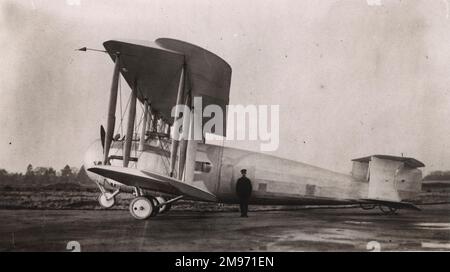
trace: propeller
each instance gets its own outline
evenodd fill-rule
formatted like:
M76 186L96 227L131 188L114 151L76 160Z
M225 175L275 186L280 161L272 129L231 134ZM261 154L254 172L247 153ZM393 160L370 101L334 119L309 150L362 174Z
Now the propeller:
M105 140L106 132L102 124L100 127L100 137L103 150L105 149Z

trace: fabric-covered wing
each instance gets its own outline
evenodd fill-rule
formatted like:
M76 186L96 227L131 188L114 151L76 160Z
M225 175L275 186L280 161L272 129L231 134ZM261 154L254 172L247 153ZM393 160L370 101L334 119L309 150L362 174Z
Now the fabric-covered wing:
M134 186L149 190L176 195L183 195L188 199L217 202L216 196L211 193L193 186L186 183L180 182L178 180L155 173L147 171L142 171L135 168L129 168L113 166L95 166L87 170L102 176L116 181L129 186Z
M151 103L152 109L160 113L165 122L172 124L171 111L176 102L178 88L182 66L186 66L186 90L191 91L192 97L202 97L203 108L212 104L220 106L225 114L229 100L229 96L231 81L231 68L229 64L216 55L200 47L182 41L165 38L161 38L153 42L120 41L112 40L104 42L104 47L114 61L116 53L120 55L120 71L130 87L136 86L138 99L142 102L146 99ZM226 132L226 117L223 121L223 137ZM207 122L209 118L203 118L203 124Z
M179 81L182 67L184 63L184 55L161 47L155 43L149 42L122 41L110 40L103 44L109 54L114 61L116 52L120 54L120 70L122 75L130 87L137 86L137 98L142 102L146 99L151 103L152 110L158 111L164 120L169 123L172 123L171 110L176 103L177 94Z
M186 59L186 68L188 83L194 97L202 97L203 107L204 108L208 105L212 104L220 106L222 108L222 112L226 113L226 106L229 102L229 96L232 70L230 65L220 57L209 51L195 45L183 41L167 38L158 38L155 42L164 48L178 52L183 53ZM223 136L226 136L226 118L223 119ZM204 117L203 124L204 124L209 120Z

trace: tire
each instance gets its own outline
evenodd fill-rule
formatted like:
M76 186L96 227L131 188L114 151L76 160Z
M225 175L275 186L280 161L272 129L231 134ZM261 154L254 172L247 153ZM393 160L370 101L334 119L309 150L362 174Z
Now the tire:
M360 207L364 210L370 210L375 208L377 206L374 204L360 204Z
M156 206L160 204L159 203L158 201L155 197L151 196L150 196L148 197L151 202L152 202L153 206L153 211L151 215L149 216L153 217L155 216L159 213L160 209L161 208Z
M396 213L397 209L392 207L380 205L379 208L384 214L388 215L392 215Z
M109 193L102 194L102 192L98 197L97 199L101 207L108 209L114 206L115 204L115 198L113 197L109 199L110 195Z
M140 220L144 220L152 216L152 215L155 211L155 207L153 202L147 198L145 197L137 197L132 200L130 204L129 209L130 212L133 217Z

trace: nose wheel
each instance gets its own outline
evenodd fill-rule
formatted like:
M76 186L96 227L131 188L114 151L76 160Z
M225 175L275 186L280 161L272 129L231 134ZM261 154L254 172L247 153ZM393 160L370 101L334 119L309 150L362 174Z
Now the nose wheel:
M129 209L132 216L137 219L142 220L144 220L157 213L155 211L155 206L153 202L149 199L145 197L139 196L141 197L137 197L131 201Z
M111 208L115 203L115 195L112 193L104 192L106 193L101 193L98 197L98 201L100 205L104 208Z

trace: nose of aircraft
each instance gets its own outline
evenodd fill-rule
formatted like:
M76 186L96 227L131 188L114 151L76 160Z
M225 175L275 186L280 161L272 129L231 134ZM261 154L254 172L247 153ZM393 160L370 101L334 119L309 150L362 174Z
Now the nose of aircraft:
M103 156L103 150L100 139L97 139L89 146L85 154L84 158L84 162L83 164L89 178L94 181L100 181L104 179L101 176L86 170L97 165L98 165L102 164Z

